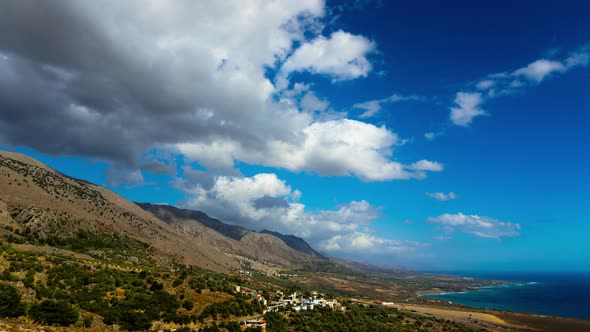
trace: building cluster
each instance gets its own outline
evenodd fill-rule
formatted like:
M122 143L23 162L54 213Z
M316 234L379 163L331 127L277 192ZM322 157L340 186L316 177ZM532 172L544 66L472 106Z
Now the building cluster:
M266 329L266 320L262 319L263 318L259 318L257 319L251 319L243 321L243 325L247 327L251 327L255 328Z
M276 293L281 297L278 301L271 302L268 306L268 311L293 310L291 311L312 310L319 307L328 307L334 310L345 310L338 301L332 300L324 299L322 294L319 294L313 291L311 296L305 297L295 292L286 296L280 291Z
M269 303L257 290L241 286L236 286L235 291L257 300L267 308L263 313L277 311L291 311L312 310L321 307L328 307L333 310L338 310L345 311L347 307L343 307L337 300L331 299L324 299L324 295L316 292L312 292L310 297L306 297L296 292L286 295L280 291L275 292L279 297L279 301L273 301ZM242 324L247 327L266 329L266 320L260 317L242 321Z

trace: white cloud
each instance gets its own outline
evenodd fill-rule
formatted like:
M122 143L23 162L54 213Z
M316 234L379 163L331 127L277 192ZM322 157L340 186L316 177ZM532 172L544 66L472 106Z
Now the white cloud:
M382 99L376 100L367 101L360 103L354 104L353 108L365 110L366 111L359 115L359 118L368 118L373 116L377 114L382 108L383 104L393 103L403 101L408 101L412 100L416 101L424 99L414 95L408 96L404 96L395 94L388 97Z
M509 222L503 222L493 218L475 215L465 215L461 213L456 214L444 214L437 217L431 217L426 220L430 223L441 225L444 229L450 232L456 230L479 237L486 238L500 239L506 237L516 237L520 235L521 225Z
M319 99L313 91L308 91L303 97L300 102L301 107L302 111L307 112L323 112L328 108L329 104L326 100Z
M457 195L453 192L449 192L448 194L446 194L442 192L426 192L425 194L430 197L434 198L440 201L446 201L456 199Z
M375 50L375 44L371 41L364 37L339 30L335 32L328 38L324 36L320 36L308 42L303 43L282 65L277 84L278 88L281 89L288 87L288 75L293 72L298 72L305 71L316 74L323 74L331 76L335 81L342 80L348 80L360 77L366 77L373 67L366 56Z
M375 100L371 101L367 101L362 103L358 103L354 105L353 104L353 108L362 109L366 111L359 115L360 118L366 118L371 117L378 113L381 109L381 104L379 100Z
M216 169L231 168L234 160L297 171L309 171L322 175L337 175L341 176L354 175L364 181L380 181L400 179L423 178L425 171L442 171L442 165L436 162L422 160L407 167L390 159L393 152L392 147L401 142L396 134L383 127L348 119L314 122L303 129L297 138L290 141L277 140L271 138L263 145L253 149L239 142L218 140L209 144L184 143L175 146L185 156Z
M189 195L183 207L204 211L210 215L224 221L239 224L252 230L270 229L286 234L293 234L304 238L316 248L333 254L360 253L396 253L415 250L417 243L380 238L370 233L368 229L373 221L381 215L380 210L363 200L346 203L333 210L323 210L315 212L307 212L304 204L298 202L302 192L293 189L274 174L258 174L252 177L239 177L219 176L214 178L211 187L203 186L199 181L195 182L186 179L178 179L174 184Z
M537 85L548 78L564 74L577 67L584 67L588 66L590 59L590 53L587 47L583 47L577 51L571 53L562 60L555 60L541 59L531 62L525 67L520 68L510 72L504 72L492 74L480 82L475 86L480 90L487 91L489 97L492 98L504 95L512 94L524 88Z
M451 108L451 112L450 117L451 121L456 125L462 126L466 127L472 122L473 118L486 114L486 112L479 107L483 102L481 93L474 93L460 92L456 94L455 103L458 107Z
M524 89L536 86L544 80L564 74L578 67L586 67L590 62L590 52L588 46L584 46L560 60L539 59L532 62L526 66L509 72L502 72L489 75L474 85L474 91L465 91L457 93L455 101L456 107L451 107L450 118L453 124L466 127L470 124L475 117L487 114L481 107L485 101L503 96L510 95L523 91Z
M409 166L409 168L418 171L442 171L443 169L443 165L437 162L433 162L428 160L421 160Z
M552 61L544 59L540 59L529 64L527 67L521 68L513 72L513 76L517 77L519 76L523 76L529 80L539 84L542 81L547 77L552 74L557 73L561 73L565 71L567 67L561 63L557 61Z
M370 234L359 232L355 232L344 235L337 235L322 242L321 246L324 251L333 253L356 254L360 253L364 254L381 255L385 255L398 254L412 252L423 245L417 242L390 240L380 238Z
M439 241L444 241L451 240L452 238L448 236L434 236L433 239Z
M582 51L580 52L575 52L570 55L565 61L565 65L567 69L571 69L577 67L583 67L587 66L590 62L590 53L586 51Z
M347 117L347 112L338 112L331 108L329 101L318 96L311 88L310 84L298 83L293 84L293 88L282 91L279 93L280 102L300 109L303 113L307 114L312 118L314 122L318 122L341 119Z

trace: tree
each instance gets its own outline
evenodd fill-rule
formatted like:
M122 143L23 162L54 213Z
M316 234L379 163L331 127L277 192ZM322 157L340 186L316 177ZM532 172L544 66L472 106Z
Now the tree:
M266 328L268 332L278 331L287 331L288 329L288 323L286 319L281 315L279 313L273 312L267 312L264 317L267 322L267 326Z
M182 307L187 310L192 310L194 306L193 302L189 300L185 300L182 304Z
M29 311L29 315L34 321L45 323L49 325L68 326L76 322L79 317L79 312L67 302L62 300L57 301L53 300L45 300L41 302L34 304Z
M21 296L13 286L8 285L4 284L0 284L0 317L17 317L21 316L25 314L25 308L23 303L21 303Z
M149 317L145 314L140 312L132 311L126 311L122 312L120 322L119 322L123 328L132 331L141 331L148 330L152 327L152 322Z

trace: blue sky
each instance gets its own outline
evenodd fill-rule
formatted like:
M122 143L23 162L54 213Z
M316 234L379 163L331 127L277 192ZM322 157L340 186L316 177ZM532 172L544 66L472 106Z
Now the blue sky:
M477 3L465 1L383 2L361 1L239 2L230 0L207 4L178 1L173 3L113 2L108 6L62 1L30 8L17 1L1 5L0 20L12 28L0 31L0 147L30 154L60 171L104 185L131 200L170 204L200 210L226 221L257 230L266 228L301 236L327 254L385 265L427 270L578 270L590 267L587 217L590 211L589 136L586 126L590 119L590 6L582 1L508 1Z

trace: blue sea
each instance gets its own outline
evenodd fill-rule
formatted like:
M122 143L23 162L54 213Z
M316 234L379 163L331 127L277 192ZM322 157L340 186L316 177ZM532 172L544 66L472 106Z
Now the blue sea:
M509 283L505 285L482 288L472 291L457 293L447 293L435 295L425 295L426 297L446 300L454 303L477 308L495 309L558 316L590 319L590 272L584 273L453 273L451 274L479 279L508 281Z

